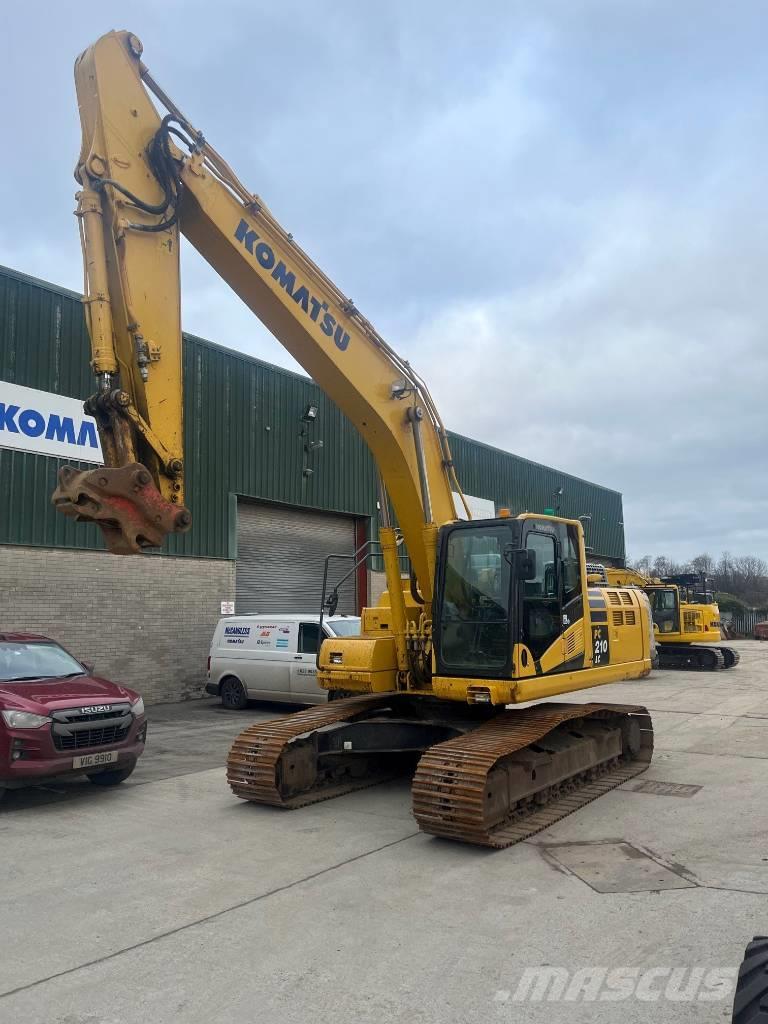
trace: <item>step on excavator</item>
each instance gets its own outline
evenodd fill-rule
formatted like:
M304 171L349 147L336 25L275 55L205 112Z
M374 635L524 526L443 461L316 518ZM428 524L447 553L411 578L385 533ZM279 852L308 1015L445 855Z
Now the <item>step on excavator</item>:
M733 668L739 663L740 655L734 648L722 646L720 612L706 577L699 573L687 573L661 578L648 577L632 569L622 569L591 562L587 567L587 572L600 578L600 586L637 587L645 592L651 605L653 626L658 649L658 668L679 670L714 671Z
M362 611L362 635L325 640L318 655L319 680L334 699L322 706L249 727L234 741L227 763L227 780L238 798L289 809L375 784L403 767L413 772L413 811L424 832L487 847L501 848L527 838L648 768L654 739L650 717L642 706L548 701L582 689L649 675L655 648L648 600L637 587L590 587L581 523L560 516L528 514L473 521L459 486L445 428L424 382L310 258L162 90L143 61L141 42L123 31L106 34L80 56L74 69L82 129L77 212L86 267L84 305L97 390L85 405L98 423L106 465L94 471L63 466L53 501L64 514L100 525L110 552L135 554L193 526L184 498L179 252L181 232L355 425L373 454L379 473L380 537L388 589L377 605ZM413 567L410 578L400 575L401 540Z

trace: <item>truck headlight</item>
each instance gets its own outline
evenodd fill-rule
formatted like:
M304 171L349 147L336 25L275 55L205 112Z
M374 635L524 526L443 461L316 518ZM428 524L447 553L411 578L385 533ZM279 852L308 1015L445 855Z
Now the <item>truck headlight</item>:
M143 699L141 696L135 703L131 705L131 713L136 717L143 715L145 711Z
M6 725L11 728L28 729L35 729L43 726L51 721L47 716L38 715L30 712L14 710L3 710L1 713Z

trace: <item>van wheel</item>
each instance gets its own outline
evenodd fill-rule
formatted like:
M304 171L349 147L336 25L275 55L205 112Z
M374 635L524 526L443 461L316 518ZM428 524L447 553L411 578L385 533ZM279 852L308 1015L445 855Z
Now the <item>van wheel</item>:
M234 677L228 677L221 683L220 690L220 694L223 707L233 710L242 710L247 706L248 700L246 692L240 680Z
M112 786L120 784L128 778L133 772L136 766L136 761L129 766L121 769L101 772L87 775L91 783L101 786Z

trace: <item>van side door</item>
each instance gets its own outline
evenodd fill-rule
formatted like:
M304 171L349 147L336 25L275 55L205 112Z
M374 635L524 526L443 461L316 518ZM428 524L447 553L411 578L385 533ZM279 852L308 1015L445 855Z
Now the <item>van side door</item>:
M296 624L275 619L267 619L253 625L247 646L247 654L241 666L242 672L241 679L251 699L261 699L290 700L290 678L291 662L296 650Z

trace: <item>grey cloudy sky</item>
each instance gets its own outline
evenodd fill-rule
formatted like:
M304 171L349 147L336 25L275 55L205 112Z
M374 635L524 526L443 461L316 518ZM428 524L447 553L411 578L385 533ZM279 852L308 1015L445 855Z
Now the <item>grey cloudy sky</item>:
M71 173L80 143L71 67L76 54L104 30L127 27L143 39L145 60L161 84L296 237L428 382L449 428L623 491L628 551L686 558L701 551L768 554L766 399L768 383L768 231L766 201L768 64L765 54L768 8L762 1L546 0L468 4L450 0L273 2L225 0L103 3L87 8L31 0L4 4L0 16L0 79L4 101L0 262L77 290L82 286ZM188 246L183 267L185 329L284 366L296 365Z

